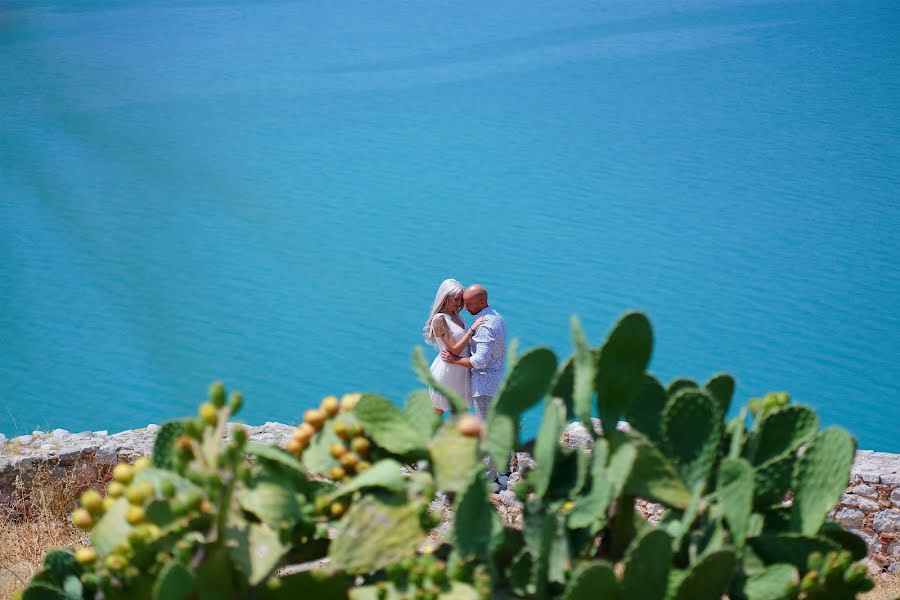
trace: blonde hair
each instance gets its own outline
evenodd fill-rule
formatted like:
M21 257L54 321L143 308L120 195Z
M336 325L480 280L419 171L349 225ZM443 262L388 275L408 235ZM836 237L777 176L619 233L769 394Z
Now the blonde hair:
M440 285L438 289L428 317L423 328L424 337L426 342L431 345L435 345L436 341L433 330L432 323L436 314L442 311L446 307L447 299L451 296L463 292L463 287L461 283L454 279L446 279Z

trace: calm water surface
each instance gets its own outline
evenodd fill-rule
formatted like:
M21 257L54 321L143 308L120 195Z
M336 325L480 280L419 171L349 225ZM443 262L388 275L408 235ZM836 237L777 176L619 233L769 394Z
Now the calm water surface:
M895 1L463 2L34 2L7 1L0 8L0 431L8 435L49 427L120 430L191 412L215 377L246 392L246 421L292 421L325 394L355 389L377 390L399 401L418 385L408 364L437 284L446 277L485 284L523 348L547 343L563 356L569 354L568 317L577 312L595 344L626 308L645 309L654 322L657 339L651 370L664 379L734 372L742 399L779 388L818 408L824 422L847 425L865 448L900 451L900 34L900 12Z

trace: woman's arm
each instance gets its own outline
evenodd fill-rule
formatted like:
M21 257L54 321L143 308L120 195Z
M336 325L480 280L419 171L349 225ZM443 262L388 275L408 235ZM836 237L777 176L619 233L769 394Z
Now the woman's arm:
M473 336L475 331L486 319L485 317L478 318L466 331L459 341L454 341L447 326L444 316L437 316L432 325L434 335L442 340L449 351L453 354L458 354L466 347Z

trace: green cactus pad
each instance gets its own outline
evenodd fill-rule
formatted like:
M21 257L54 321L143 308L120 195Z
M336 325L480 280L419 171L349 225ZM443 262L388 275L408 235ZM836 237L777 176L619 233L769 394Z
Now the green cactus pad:
M568 526L573 529L578 529L586 527L605 519L607 509L612 496L607 471L607 461L609 444L605 438L599 438L595 443L591 456L590 479L590 487L588 491L574 498L574 507L569 515Z
M403 414L407 421L414 424L418 427L422 428L426 438L430 439L442 422L441 416L437 414L434 408L432 400L428 390L420 390L409 395L404 403Z
M123 498L119 498L112 505L94 527L91 536L91 543L98 555L101 559L112 553L114 549L126 540L133 528L124 520L130 504Z
M239 504L244 510L253 514L265 523L274 528L291 527L301 516L302 512L296 496L290 488L286 486L280 477L265 473L253 481L253 486L242 490L235 496Z
M794 454L788 453L767 462L755 468L754 473L754 507L764 507L781 502L790 487L796 459Z
M443 385L441 382L437 381L431 373L429 364L426 360L421 346L413 349L413 356L412 361L413 369L421 382L428 385L436 390L447 398L451 406L451 412L455 414L462 414L466 412L467 408L465 402L456 391Z
M364 394L353 411L365 430L366 434L374 440L377 445L392 453L404 456L422 456L426 455L425 445L428 439L425 431L419 428L416 423L411 422L390 400L374 394Z
M628 436L635 442L638 453L630 474L624 488L625 493L660 503L672 508L685 509L691 501L691 493L679 476L673 466L656 447L632 433Z
M858 535L845 529L839 524L832 522L827 522L823 524L822 529L819 535L827 538L837 543L841 548L850 552L854 561L858 561L864 559L868 553L868 547L865 541Z
M793 597L800 580L798 571L793 565L780 563L771 565L762 570L748 577L743 581L740 591L741 596L747 600L785 600Z
M631 312L623 316L616 324L601 348L597 360L595 386L597 395L598 409L605 432L614 432L619 419L627 412L628 406L643 382L643 375L650 360L653 343L652 329L646 316L637 312Z
M327 496L329 502L336 500L359 490L367 488L378 488L397 493L404 491L407 481L402 472L403 466L398 462L392 459L382 459L371 466L368 470L354 477L346 483L337 487L332 493Z
M700 387L698 383L691 379L687 378L677 378L670 382L666 389L667 396L670 397L685 389L699 389Z
M426 535L421 525L420 515L423 508L420 504L404 502L388 503L366 494L353 504L338 525L338 532L329 549L329 555L333 567L351 574L364 574L380 569L414 554Z
M556 356L549 348L540 347L527 351L516 361L501 387L495 400L492 411L501 414L508 415L516 419L523 413L539 402L547 393L555 375L557 364Z
M605 600L621 600L625 599L621 585L617 579L612 565L604 561L595 561L582 564L575 569L563 595L563 600L594 600L598 598Z
M727 458L722 461L718 471L717 492L721 501L723 515L731 532L736 547L740 549L743 545L747 535L749 523L753 508L754 472L752 467L747 461L740 459Z
M72 553L67 550L56 549L51 551L44 557L43 566L53 582L60 586L62 586L67 578L73 575L77 576L81 574L82 569Z
M663 529L648 529L645 533L634 540L628 548L624 559L625 569L622 582L626 598L630 600L658 600L664 597L667 587L668 575L672 559L672 539Z
M353 591L367 588L352 588L353 581L345 574L322 570L312 570L288 575L277 578L277 586L262 585L255 591L259 600L296 600L300 598L315 598L315 600L346 600L349 591L351 598L355 598Z
M819 426L819 421L816 415L810 408L800 405L789 405L766 414L757 426L747 441L745 456L755 465L760 465L785 454L795 451L799 446L812 438Z
M487 453L493 460L498 470L503 471L509 460L509 456L516 446L518 435L518 425L517 418L504 414L494 412L489 415L486 427L484 446Z
M312 436L308 446L304 451L301 458L302 464L308 472L326 476L328 471L339 464L330 453L331 446L342 441L334 431L334 423L338 420L350 423L357 422L355 414L341 414L337 419L326 421L321 430ZM398 410L392 406L393 410Z
M185 430L183 423L179 420L171 420L166 422L162 425L157 433L152 452L152 460L153 466L161 469L174 470L176 466L175 455L175 442L177 438L184 434Z
M456 551L462 557L469 557L482 559L487 557L491 539L493 520L496 516L496 512L488 499L489 495L485 473L482 465L478 465L472 473L466 486L460 493L456 500L454 508L454 524L452 536Z
M177 561L169 561L162 569L153 587L153 600L186 600L194 590L195 582L195 576L187 568Z
M727 591L731 580L735 572L737 560L733 550L721 550L707 554L693 565L678 587L676 600L720 600Z
M592 410L591 403L594 391L594 384L596 376L596 368L595 357L588 343L584 332L577 317L573 316L571 320L572 335L575 347L573 359L573 386L572 401L574 414L585 426L589 432L593 431L591 416Z
M546 492L551 480L557 455L560 450L560 438L565 427L565 407L560 399L554 398L547 403L540 429L536 440L534 452L535 466L533 470L527 474L528 481L532 484L534 492L539 496L543 496Z
M279 448L251 440L246 443L246 450L247 454L254 455L260 460L275 463L304 475L306 470L302 463L289 453Z
M721 415L727 415L729 410L735 389L735 380L730 374L720 373L711 377L704 385L705 390L720 404Z
M768 564L779 563L787 563L793 565L803 574L807 568L807 557L814 552L825 554L831 551L840 551L840 546L829 538L807 536L796 534L769 534L765 533L759 536L747 538L748 543L755 553Z
M32 582L24 591L22 595L22 600L71 600L66 592L59 587L43 582Z
M230 556L235 565L247 579L248 583L252 586L259 584L274 570L287 550L280 542L278 531L274 530L263 524L252 523L248 525L245 523L240 526L230 526L227 535L228 540L227 545Z
M825 520L828 513L836 504L846 489L856 450L855 440L845 431L837 428L828 428L817 434L800 457L796 466L793 482L794 499L792 517L795 528L805 535L812 535L818 532Z
M458 420L454 419L442 425L428 446L436 484L439 490L450 492L458 492L466 486L471 478L471 474L475 467L480 461L478 454L478 438L461 434L458 430Z
M625 418L631 426L643 434L657 445L661 444L662 439L661 426L661 415L668 398L666 391L659 382L651 375L645 374L641 385L635 398L630 404Z
M663 411L661 418L663 446L667 455L671 457L682 478L689 488L706 481L716 460L721 441L723 422L718 402L702 389L688 388L680 391L670 398Z

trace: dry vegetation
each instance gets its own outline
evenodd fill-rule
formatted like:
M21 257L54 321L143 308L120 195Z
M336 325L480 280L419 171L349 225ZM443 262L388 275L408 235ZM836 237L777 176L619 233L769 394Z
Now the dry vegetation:
M29 481L17 479L15 501L10 504L0 505L0 599L9 598L14 591L21 589L40 567L43 555L52 548L63 546L77 546L87 544L86 536L70 524L68 517L81 492L91 486L103 490L110 476L108 467L99 471L90 465L77 465L65 472L61 479L55 480L50 467L40 466L33 473L33 478Z
M30 482L18 480L16 484L16 501L10 505L0 505L0 600L8 600L14 591L21 589L40 567L43 555L50 549L63 546L76 547L87 543L86 536L70 524L68 517L81 493L89 487L103 491L110 478L110 469L98 470L88 464L71 468L60 480L55 480L49 467L43 466L37 468ZM900 600L900 576L886 576L878 579L876 589L862 596L860 600Z

